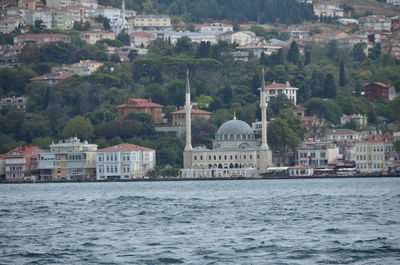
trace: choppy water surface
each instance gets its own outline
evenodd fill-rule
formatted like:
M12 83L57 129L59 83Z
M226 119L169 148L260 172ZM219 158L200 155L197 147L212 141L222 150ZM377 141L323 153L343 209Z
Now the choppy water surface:
M0 185L0 264L233 264L400 264L400 179L380 178L365 179L339 179L224 181L107 183L26 184L12 185Z

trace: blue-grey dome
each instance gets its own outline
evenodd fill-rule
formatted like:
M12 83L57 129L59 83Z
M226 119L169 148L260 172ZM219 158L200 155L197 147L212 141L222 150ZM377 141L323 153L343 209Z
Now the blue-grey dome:
M216 140L249 140L254 139L254 134L252 129L246 122L239 120L231 120L222 124L219 128L216 134Z

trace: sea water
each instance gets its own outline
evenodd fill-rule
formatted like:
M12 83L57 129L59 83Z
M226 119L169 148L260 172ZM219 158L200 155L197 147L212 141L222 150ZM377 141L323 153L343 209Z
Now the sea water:
M258 180L155 182L62 183L40 184L14 184L0 185L0 264L396 264L400 264L400 178L348 178L341 179Z

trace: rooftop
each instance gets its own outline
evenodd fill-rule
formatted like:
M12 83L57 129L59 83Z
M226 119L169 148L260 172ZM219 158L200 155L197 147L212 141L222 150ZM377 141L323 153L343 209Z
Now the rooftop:
M148 148L132 144L121 144L113 146L98 150L98 151L102 152L100 151L155 151L152 149Z

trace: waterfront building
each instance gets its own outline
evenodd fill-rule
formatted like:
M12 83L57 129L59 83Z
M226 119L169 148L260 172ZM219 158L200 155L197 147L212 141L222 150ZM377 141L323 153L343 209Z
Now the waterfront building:
M14 149L1 156L1 160L0 164L3 168L0 172L5 175L5 180L23 180L27 177L30 177L37 168L37 162L38 152L42 151L41 147L26 145L28 146L21 146Z
M120 105L116 107L118 112L118 119L121 120L125 119L126 116L130 113L138 113L143 112L151 115L155 124L159 124L163 122L162 116L162 112L163 106L159 104L154 103L151 99L141 99L131 98L133 99L128 99L125 104Z
M320 166L326 167L330 163L336 161L338 156L338 148L334 143L330 142L304 142L298 147L297 151L298 163L296 164L303 165L310 165L315 167Z
M264 78L262 78L262 85L260 91L260 103L262 122L261 139L257 139L252 129L246 122L236 119L236 114L232 120L227 121L220 126L215 136L212 149L201 147L197 147L193 148L191 142L191 114L192 106L190 98L190 89L189 76L187 73L186 86L185 115L186 137L186 143L184 151L184 167L181 171L182 177L186 178L207 177L255 177L266 172L268 167L272 166L272 153L267 144L267 107L268 103L266 94Z
M97 144L90 144L86 141L81 142L78 138L74 137L61 141L56 144L50 144L50 151L39 153L38 160L38 168L40 171L40 176L41 180L73 180L94 179L96 170L96 158Z
M398 155L394 148L393 141L393 137L388 135L369 135L364 138L363 141L357 142L355 144L355 159L356 167L360 169L360 172L365 173L380 173L388 170L394 159L398 159Z
M96 154L96 176L97 180L118 179L124 179L143 178L147 172L155 167L156 161L155 150L132 144L118 144L120 145L113 146L103 149L98 150Z

